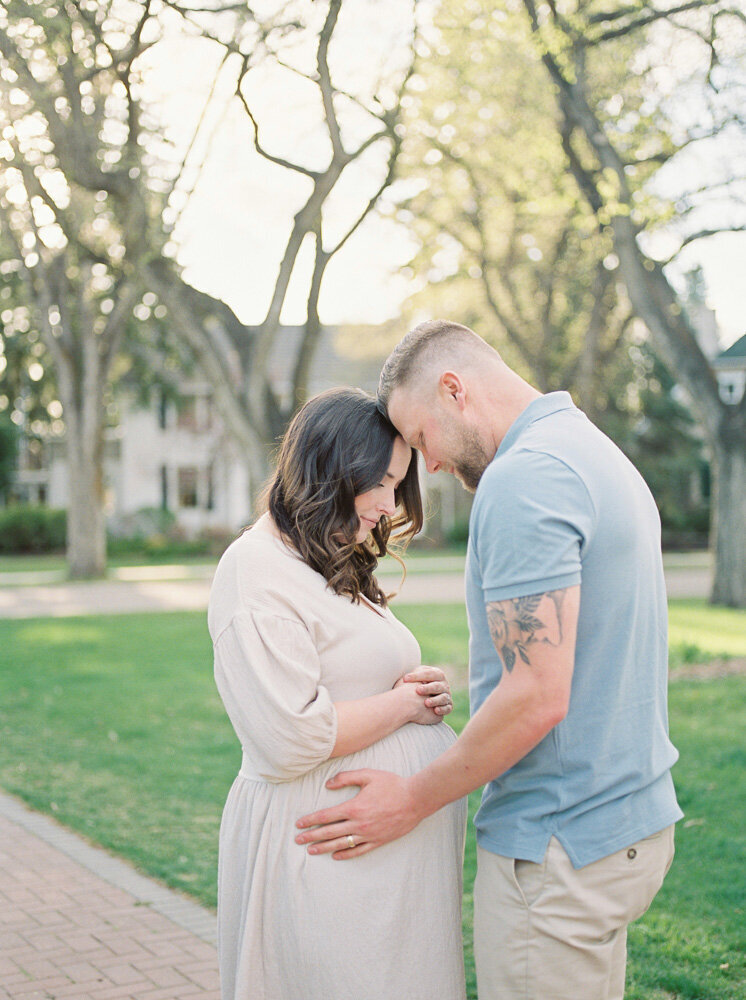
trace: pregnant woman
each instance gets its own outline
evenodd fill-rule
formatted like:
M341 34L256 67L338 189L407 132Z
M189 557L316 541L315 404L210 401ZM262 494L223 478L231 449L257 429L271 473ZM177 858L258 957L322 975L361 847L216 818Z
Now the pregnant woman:
M456 737L442 719L453 707L443 672L420 664L420 650L412 634L394 616L373 573L392 533L407 541L422 527L416 456L377 409L373 398L358 390L334 389L311 399L293 420L282 442L277 471L268 491L268 511L229 547L217 568L207 617L214 646L216 683L243 750L242 766L229 794L221 824L218 905L219 951L223 1000L462 1000L465 996L461 931L461 875L466 803L462 799L431 816L408 835L345 866L327 856L312 858L294 842L296 818L350 797L357 789L328 790L325 782L339 771L373 767L409 776L450 746Z

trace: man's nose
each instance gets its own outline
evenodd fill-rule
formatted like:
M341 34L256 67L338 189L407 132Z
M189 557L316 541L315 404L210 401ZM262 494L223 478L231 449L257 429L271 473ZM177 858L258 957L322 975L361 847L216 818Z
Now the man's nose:
M426 458L425 461L427 471L432 474L440 470L442 463L430 458Z

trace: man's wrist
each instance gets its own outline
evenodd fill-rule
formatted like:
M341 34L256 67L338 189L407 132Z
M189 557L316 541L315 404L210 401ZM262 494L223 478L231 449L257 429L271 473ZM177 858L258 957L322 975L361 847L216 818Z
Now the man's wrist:
M426 771L421 771L406 779L410 800L410 810L418 823L436 811L442 803L433 803L433 797L429 789Z

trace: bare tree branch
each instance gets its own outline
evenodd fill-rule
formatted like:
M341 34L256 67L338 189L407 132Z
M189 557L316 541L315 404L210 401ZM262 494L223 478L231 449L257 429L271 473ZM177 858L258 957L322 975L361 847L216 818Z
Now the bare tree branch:
M236 95L239 99L253 127L254 146L258 154L270 162L295 172L305 175L315 181L319 178L319 173L299 164L268 152L261 144L259 134L259 125L249 106L247 101L241 89L242 75L236 88Z
M688 0L690 1L668 9L649 9L647 13L630 21L625 25L605 31L591 37L585 36L582 44L588 47L595 46L629 34L662 19L670 18L674 15L711 6L719 0Z
M700 230L685 237L676 251L667 258L660 262L662 266L666 266L672 262L683 250L687 246L696 241L724 233L746 232L746 225L730 225L728 226L716 227Z
M722 415L722 405L715 377L696 340L695 334L677 302L676 295L664 275L662 267L643 253L638 242L639 231L632 220L631 210L633 203L625 175L623 161L591 108L579 78L569 79L549 47L544 45L541 57L557 90L557 101L565 120L562 138L573 175L595 214L608 210L616 250L621 262L629 294L636 311L645 321L663 358L671 369L677 371L689 387L704 422L712 434L716 434ZM575 127L583 135L598 161L598 171L583 166L572 145L571 137ZM597 177L602 171L606 177L614 177L617 185L617 203L607 208L607 198L600 193ZM534 32L541 39L542 29L534 0L523 0Z
M213 102L220 76L230 56L230 52L226 52L217 70L191 138L182 158L181 162L165 194L164 203L167 204L180 182L205 121L209 110ZM224 120L230 105L226 104L224 111L215 125L205 145L206 150L205 155L196 169L193 180L188 190L184 190L185 196L184 202L167 229L173 233L176 229L186 207L196 188L205 166L209 149L212 144L212 140L219 126Z
M334 106L334 89L331 82L328 60L328 49L338 18L341 6L341 0L330 0L326 19L320 33L317 54L318 83L323 103L325 122L330 139L334 157L344 156L344 148L342 143L339 124Z
M319 299L324 272L332 255L323 250L322 224L320 218L315 231L315 252L314 267L307 302L306 321L300 347L297 355L293 378L293 392L295 406L299 406L307 399L310 369L321 334L321 324L318 309Z

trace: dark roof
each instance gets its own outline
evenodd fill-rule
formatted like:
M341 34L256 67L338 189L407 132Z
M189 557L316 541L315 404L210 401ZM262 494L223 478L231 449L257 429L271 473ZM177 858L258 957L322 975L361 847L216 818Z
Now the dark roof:
M377 327L361 328L358 332L363 341L368 341L366 350L357 353L349 351L349 345L340 339L340 330L335 327L326 327L322 330L311 367L308 390L310 396L333 386L352 385L376 393L380 371L391 345L384 340L378 349L376 342ZM269 379L281 393L289 390L295 361L303 330L300 326L282 326L270 350Z
M746 358L746 334L745 334L728 348L720 353L715 360L718 361Z

